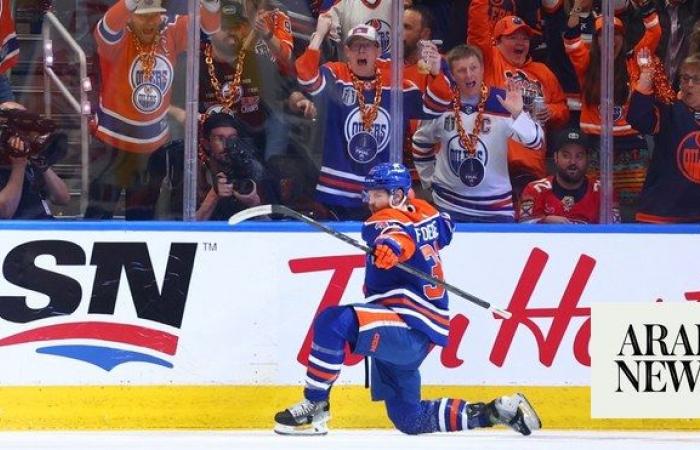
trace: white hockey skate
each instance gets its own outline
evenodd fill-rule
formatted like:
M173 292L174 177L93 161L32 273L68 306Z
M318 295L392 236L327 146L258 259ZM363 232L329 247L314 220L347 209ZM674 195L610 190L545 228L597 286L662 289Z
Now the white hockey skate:
M276 414L274 431L279 434L286 435L324 435L328 433L328 428L327 423L330 419L329 404L327 401L314 402L304 399L304 400Z
M516 431L524 435L530 435L532 432L541 428L541 421L534 409L524 395L519 393L511 396L502 396L491 402L486 407L492 410L489 411L493 422L507 425Z

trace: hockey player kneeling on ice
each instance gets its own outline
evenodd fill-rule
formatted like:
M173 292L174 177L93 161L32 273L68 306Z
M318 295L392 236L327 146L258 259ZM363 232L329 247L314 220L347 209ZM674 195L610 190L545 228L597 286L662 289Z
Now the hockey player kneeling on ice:
M374 251L367 259L365 278L366 303L331 307L321 312L314 321L314 337L308 362L303 400L275 415L275 432L282 434L327 434L330 411L329 394L343 364L345 342L349 344L354 353L371 357L371 391L373 400L385 402L389 418L400 431L409 434L462 430L504 424L525 435L541 427L541 422L533 408L522 394L500 397L488 403L472 403L459 399L420 400L420 366L433 345L444 346L447 342L449 321L448 298L444 289L433 285L396 267L399 262L439 278L443 273L438 251L450 243L455 228L448 214L439 212L429 204L410 195L411 175L402 164L381 163L372 168L365 179L363 195L372 215L363 225L362 237Z

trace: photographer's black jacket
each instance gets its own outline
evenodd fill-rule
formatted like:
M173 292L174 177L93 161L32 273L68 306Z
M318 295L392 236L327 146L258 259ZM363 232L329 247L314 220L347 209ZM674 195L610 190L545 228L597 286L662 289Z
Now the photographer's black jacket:
M42 177L33 168L29 167L25 170L25 174L20 202L12 219L34 220L45 219L54 219L47 211L47 207L37 183L33 183L36 179ZM10 177L11 171L11 167L7 166L0 166L0 189L4 189Z

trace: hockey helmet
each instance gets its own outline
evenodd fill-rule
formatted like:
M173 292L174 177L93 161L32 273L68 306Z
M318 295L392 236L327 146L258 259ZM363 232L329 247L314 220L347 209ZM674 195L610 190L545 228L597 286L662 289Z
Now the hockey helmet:
M365 179L363 185L365 191L380 189L384 189L393 194L396 189L401 189L407 194L412 185L412 181L411 176L408 170L403 164L397 163L381 163L371 168Z

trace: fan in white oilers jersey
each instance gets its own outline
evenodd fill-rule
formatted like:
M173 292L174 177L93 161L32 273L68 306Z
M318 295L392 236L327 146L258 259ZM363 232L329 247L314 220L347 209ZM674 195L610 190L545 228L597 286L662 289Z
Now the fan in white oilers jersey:
M508 139L512 138L534 151L540 147L543 137L543 130L523 109L522 89L514 82L509 82L506 91L486 86L483 81L484 69L481 51L477 47L461 45L448 52L447 60L456 85L452 87L452 107L436 119L423 122L413 137L413 152L414 162L424 188L432 188L434 201L440 210L448 212L456 221L475 222L515 222L512 190L508 168ZM433 92L439 98L445 98L450 89L447 80L443 76L442 92ZM436 91L441 87L431 83L430 91Z

